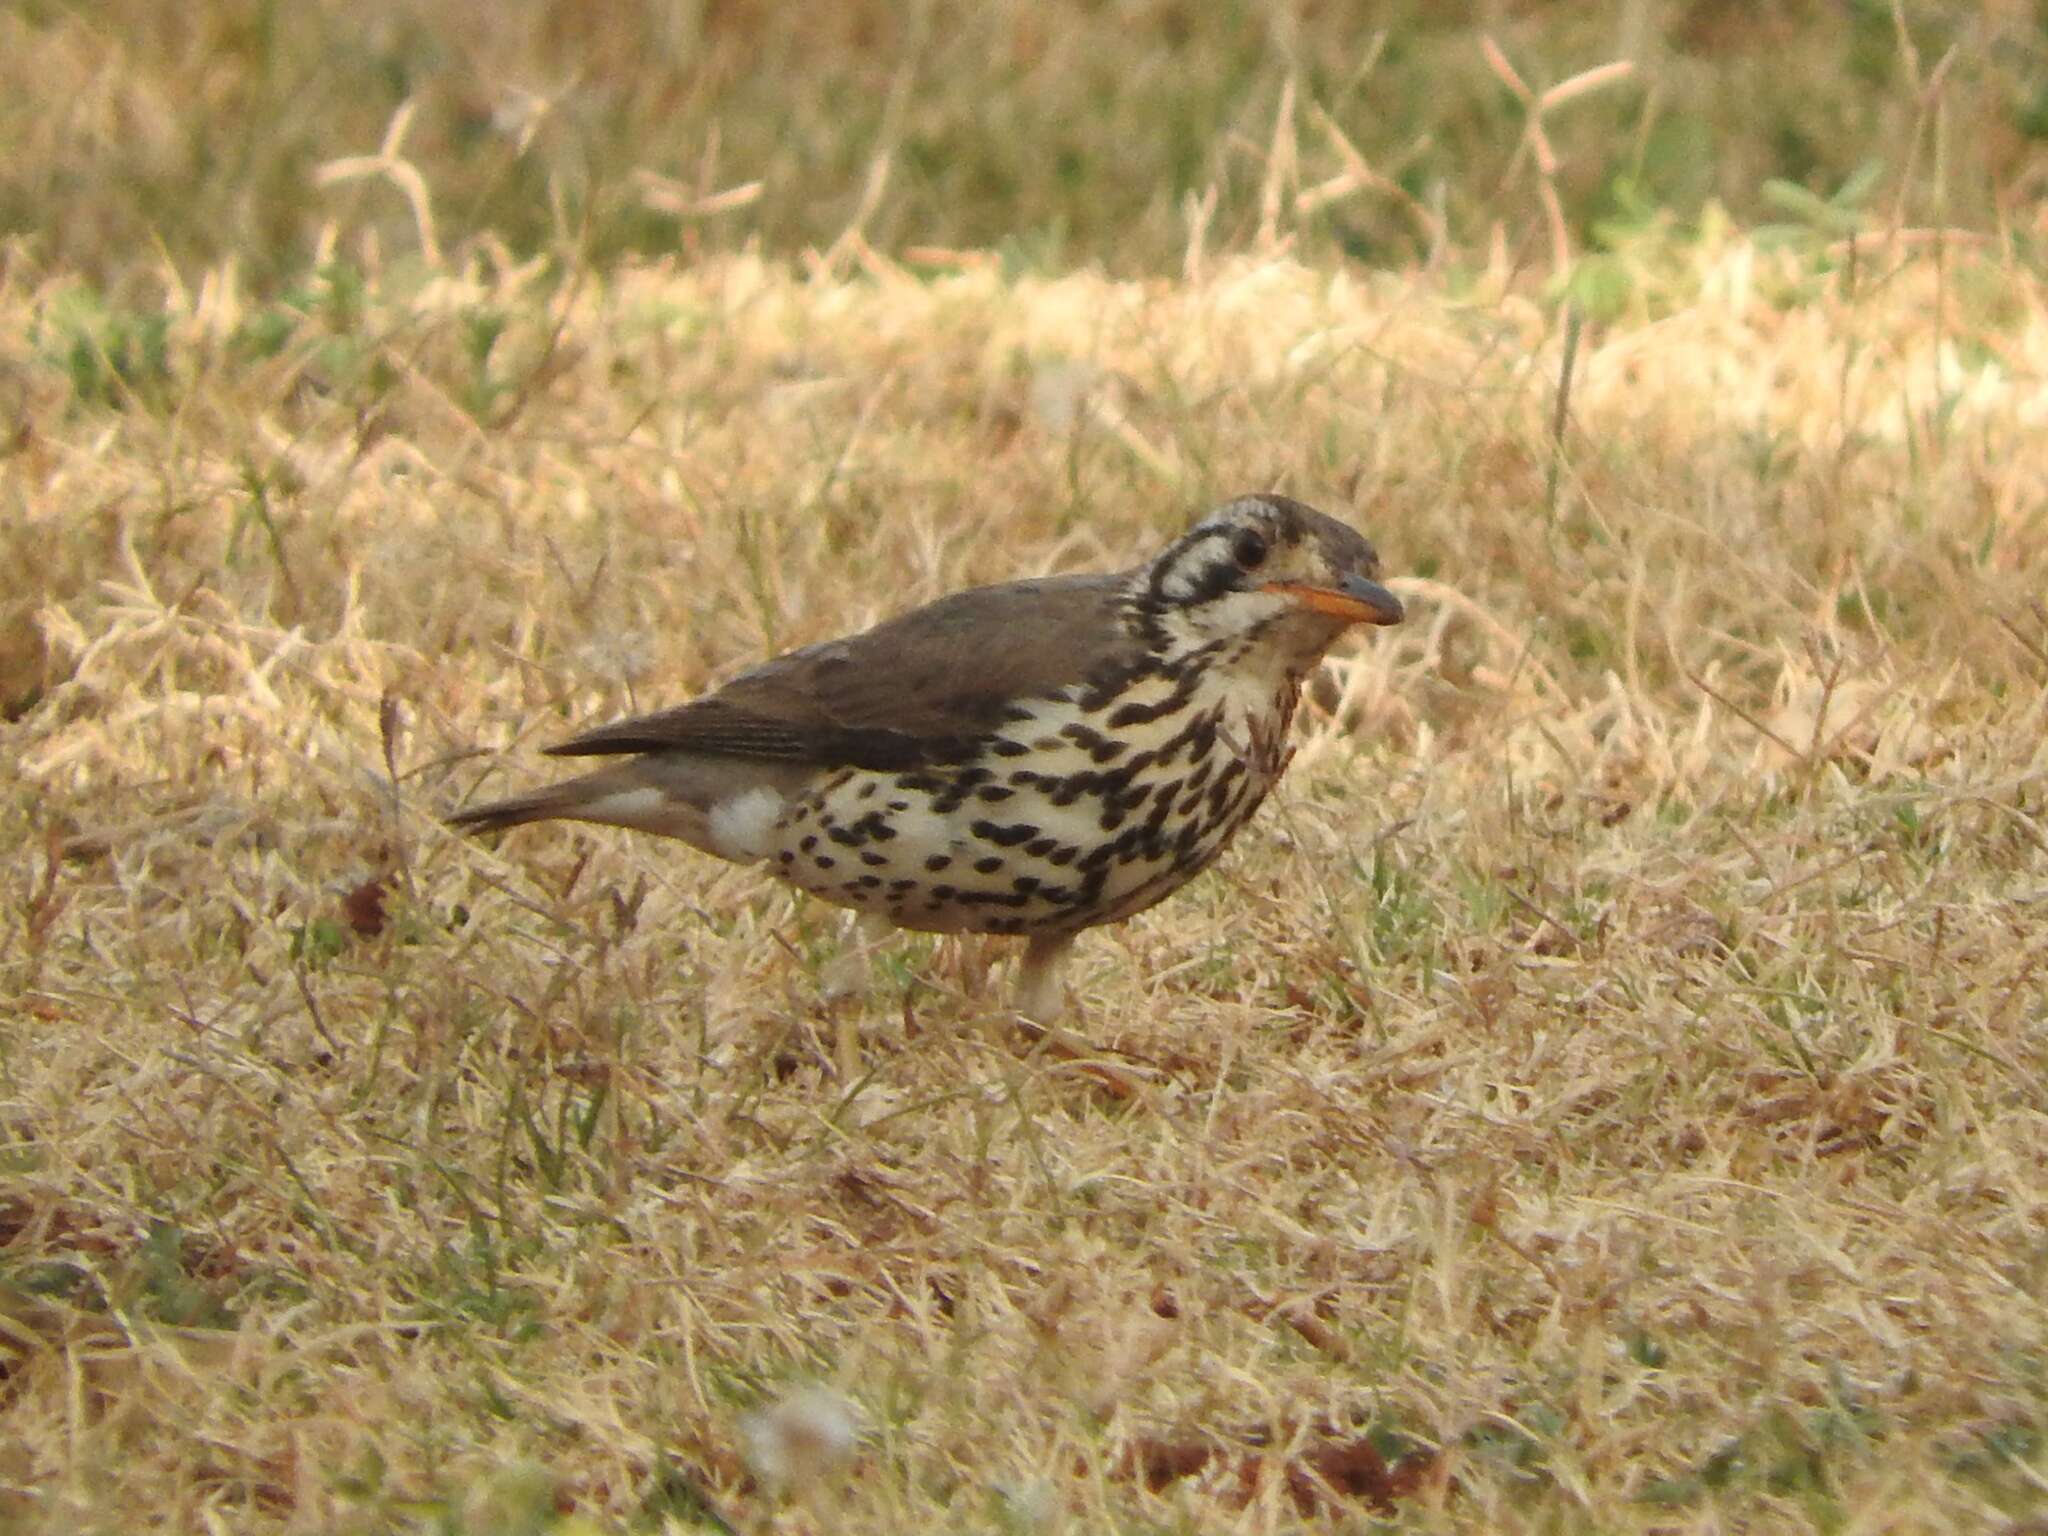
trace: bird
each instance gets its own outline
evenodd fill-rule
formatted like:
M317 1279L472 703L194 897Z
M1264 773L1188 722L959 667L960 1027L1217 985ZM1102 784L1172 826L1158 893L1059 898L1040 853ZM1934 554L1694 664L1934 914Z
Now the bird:
M754 864L803 891L897 929L1023 936L1013 1007L1027 1021L1050 1022L1064 1007L1063 967L1077 933L1143 912L1207 869L1258 808L1290 762L1289 729L1306 677L1351 626L1399 624L1404 607L1383 583L1375 546L1348 525L1288 496L1252 493L1207 511L1151 560L1119 572L1038 577L960 591L848 637L803 646L745 671L715 691L672 708L601 726L545 750L559 757L620 759L581 776L451 814L449 823L475 833L561 818L669 836L731 863Z

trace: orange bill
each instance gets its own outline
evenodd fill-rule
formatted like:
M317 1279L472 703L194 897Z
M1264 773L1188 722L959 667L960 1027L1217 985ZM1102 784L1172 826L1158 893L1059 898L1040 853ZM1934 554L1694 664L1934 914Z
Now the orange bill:
M1402 622L1404 615L1403 605L1395 595L1378 583L1356 576L1347 576L1334 588L1294 582L1268 582L1262 590L1288 595L1306 608L1355 623L1390 625Z

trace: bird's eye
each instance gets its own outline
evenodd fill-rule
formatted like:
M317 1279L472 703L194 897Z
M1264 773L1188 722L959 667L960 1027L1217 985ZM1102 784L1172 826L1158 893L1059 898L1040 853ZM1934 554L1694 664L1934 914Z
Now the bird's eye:
M1238 564L1245 569L1255 569L1264 562L1269 551L1268 543L1265 537L1253 530L1244 530L1236 535L1233 547L1233 554Z

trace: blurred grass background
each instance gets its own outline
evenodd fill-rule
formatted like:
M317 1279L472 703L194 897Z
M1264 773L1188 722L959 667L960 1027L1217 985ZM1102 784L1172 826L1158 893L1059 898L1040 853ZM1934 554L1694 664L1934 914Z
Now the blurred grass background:
M171 268L188 275L230 260L256 293L273 294L308 269L328 224L397 252L418 241L415 214L387 177L321 181L321 167L377 152L400 109L413 109L397 151L419 174L444 248L486 233L514 251L603 266L630 254L823 247L852 227L885 253L925 246L996 249L1035 267L1096 263L1124 275L1179 269L1193 205L1214 191L1210 239L1229 248L1254 233L1282 113L1297 115L1305 184L1344 169L1340 133L1386 185L1329 201L1293 228L1299 256L1399 265L1430 256L1435 230L1454 245L1536 230L1538 184L1526 171L1525 108L1483 53L1490 37L1534 91L1615 59L1633 61L1631 78L1548 115L1557 196L1581 250L1648 216L1692 221L1711 199L1745 225L1774 218L1773 180L1828 197L1855 186L1896 217L2031 234L2048 136L2048 7L1997 0L1941 4L1822 0L1757 7L1730 0L1279 5L1198 0L790 5L754 0L520 0L488 7L451 0L216 0L172 7L155 0L14 0L0 15L0 222L12 261L113 286Z

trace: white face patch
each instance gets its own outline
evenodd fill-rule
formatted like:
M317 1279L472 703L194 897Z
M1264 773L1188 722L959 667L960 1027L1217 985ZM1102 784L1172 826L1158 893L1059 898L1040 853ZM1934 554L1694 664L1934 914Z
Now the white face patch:
M1296 609L1286 598L1259 590L1227 593L1192 606L1169 608L1160 615L1158 622L1175 651L1190 650L1218 641L1230 641L1250 636L1279 620L1284 622ZM1256 651L1248 658L1254 661L1260 659Z
M709 819L709 838L712 852L735 862L755 862L768 856L771 850L771 832L786 803L779 791L764 786L757 786L718 801L712 806Z

